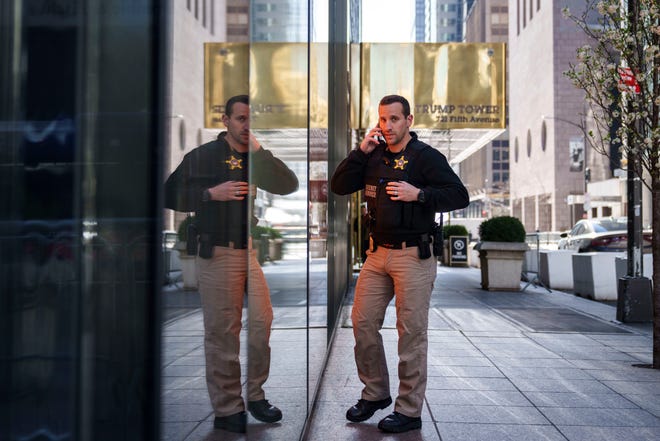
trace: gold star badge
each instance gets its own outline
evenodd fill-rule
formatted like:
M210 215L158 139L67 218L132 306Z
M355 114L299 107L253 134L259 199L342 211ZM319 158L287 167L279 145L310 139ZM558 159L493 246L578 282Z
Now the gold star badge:
M395 169L399 169L403 170L405 169L405 165L409 162L405 159L406 158L402 156L394 161L395 164L393 168Z
M236 158L232 155L229 159L224 162L229 165L230 170L231 170L237 169L235 168L242 169L242 159Z

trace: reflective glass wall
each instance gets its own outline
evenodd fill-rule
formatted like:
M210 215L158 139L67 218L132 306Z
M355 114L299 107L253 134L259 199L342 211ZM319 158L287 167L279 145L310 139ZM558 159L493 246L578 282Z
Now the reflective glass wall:
M0 2L0 182L5 193L0 202L0 398L0 439L15 440L57 439L132 440L156 439L158 433L160 276L160 195L156 185L161 179L164 95L164 5L160 1L82 0L57 1L18 0Z
M348 198L336 199L327 189L329 174L349 150L348 1L306 0L257 1L253 0L13 0L0 3L0 182L7 193L0 203L0 379L0 440L100 440L299 439L303 437L343 298L350 279ZM200 146L213 144L233 127L241 138L240 104L235 114L225 107L229 97L244 94L249 98L248 123L253 140L245 151L229 142L223 156L197 156L196 168L211 174L200 179L189 174L181 180L196 181L192 197L167 192L169 177ZM230 376L243 402L267 399L282 411L282 420L267 423L248 412L245 436L213 428L217 417L232 412L230 403L206 378ZM232 209L203 211L200 204L219 204L231 200ZM231 325L222 299L232 297ZM220 84L221 96L209 94L212 84Z

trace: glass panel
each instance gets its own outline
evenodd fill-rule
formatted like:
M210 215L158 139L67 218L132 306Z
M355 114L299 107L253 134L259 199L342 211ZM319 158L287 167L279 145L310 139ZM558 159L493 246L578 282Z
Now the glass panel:
M310 124L323 124L323 111L314 113L321 123L310 122L310 85L312 79L308 40L308 19L309 5L307 0L285 0L267 3L252 1L249 66L249 90L251 106L251 130L261 146L277 158L269 164L262 164L264 151L250 151L250 183L264 189L257 191L253 212L256 223L251 228L252 236L259 239L261 268L270 291L273 315L272 330L270 336L270 369L264 385L265 397L282 410L284 424L275 426L261 423L249 417L248 439L292 440L300 436L307 416L308 338L308 278L311 270L308 260L309 195L313 188L309 178ZM248 359L250 364L263 358L264 351L254 344L248 348ZM247 304L251 314L260 315L261 306L250 297ZM251 370L248 374L248 384L261 381ZM250 271L256 271L257 264L251 262ZM291 178L296 179L295 188L290 188ZM270 188L261 184L272 183Z
M0 203L0 274L3 286L0 307L0 376L4 380L0 397L0 440L60 439L129 440L156 439L157 427L157 404L158 306L160 212L152 189L160 182L161 114L163 106L158 95L165 70L160 64L162 52L153 42L163 39L156 14L163 6L159 1L128 2L116 0L42 2L16 0L0 4L0 181L7 194Z

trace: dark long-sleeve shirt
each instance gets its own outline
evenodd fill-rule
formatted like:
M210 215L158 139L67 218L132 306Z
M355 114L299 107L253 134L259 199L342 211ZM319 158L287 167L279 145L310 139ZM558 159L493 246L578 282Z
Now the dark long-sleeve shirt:
M290 194L298 189L298 179L292 171L269 151L262 148L255 152L241 153L233 151L225 139L226 132L219 134L218 139L200 146L187 154L174 172L170 175L165 184L165 206L178 211L196 212L198 231L231 238L247 237L248 201L256 195L248 196L239 201L202 201L202 195L204 190L226 181L241 181L248 182L249 170L248 160L252 162L253 171L251 184L273 194Z
M410 164L406 164L407 169L402 171L400 180L404 180L425 191L425 202L392 202L396 204L404 204L403 209L412 220L404 223L396 229L378 227L386 223L378 217L379 210L375 209L376 215L373 233L384 239L397 238L405 240L421 233L428 232L434 221L436 212L447 212L465 207L470 203L467 190L449 165L444 155L419 140L414 132L410 132L412 137L401 156L412 158ZM388 155L384 145L380 145L368 155L362 152L359 148L350 152L348 156L338 166L331 179L331 189L335 194L345 195L361 190L382 171ZM372 215L376 199L365 193ZM381 181L398 180L388 175Z

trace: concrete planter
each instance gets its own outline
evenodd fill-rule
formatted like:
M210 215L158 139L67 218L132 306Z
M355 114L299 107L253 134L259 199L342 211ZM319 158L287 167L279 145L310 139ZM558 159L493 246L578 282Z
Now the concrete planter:
M183 283L183 290L196 290L198 287L198 283L196 271L196 256L192 255L188 255L185 251L180 251L179 258L181 263L181 267Z
M271 261L281 260L283 255L283 249L284 239L271 239L269 242L269 257Z
M190 255L187 253L186 242L181 241L177 241L174 246L174 249L178 251L178 259L181 272L181 276L183 281L183 290L196 290L198 287L197 275L196 270L195 255Z
M524 257L528 247L527 243L497 242L490 242L486 241L477 243L475 249L479 251L479 256L481 271L481 284L483 289L494 291L520 291L521 287L521 276Z

